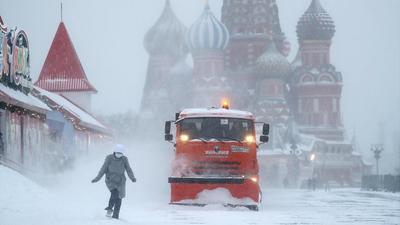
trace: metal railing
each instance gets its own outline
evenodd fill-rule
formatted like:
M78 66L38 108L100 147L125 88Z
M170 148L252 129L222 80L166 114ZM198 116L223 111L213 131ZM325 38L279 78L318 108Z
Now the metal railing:
M400 192L400 175L394 175L388 174L386 175L366 175L362 176L362 181L361 188L362 190L375 191L397 192Z

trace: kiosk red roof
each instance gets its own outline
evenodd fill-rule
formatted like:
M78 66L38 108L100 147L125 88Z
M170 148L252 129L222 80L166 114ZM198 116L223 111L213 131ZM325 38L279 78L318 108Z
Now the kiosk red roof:
M87 78L77 54L63 22L60 22L56 34L54 38L38 80L35 84L41 88L53 92L65 92L88 91L98 92L90 83Z

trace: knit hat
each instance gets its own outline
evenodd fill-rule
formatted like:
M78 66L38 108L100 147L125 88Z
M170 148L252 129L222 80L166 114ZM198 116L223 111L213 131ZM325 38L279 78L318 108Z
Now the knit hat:
M124 153L125 152L125 148L124 145L120 144L117 144L114 149L114 153Z

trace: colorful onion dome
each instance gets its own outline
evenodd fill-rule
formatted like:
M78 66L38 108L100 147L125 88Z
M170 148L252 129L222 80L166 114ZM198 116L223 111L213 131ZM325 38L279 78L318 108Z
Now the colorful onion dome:
M285 77L289 74L291 69L290 64L287 59L287 58L282 55L277 49L275 45L274 41L270 40L270 43L267 49L264 54L263 54L257 59L256 64L257 71L261 74L262 74L268 77Z
M187 55L188 51L185 41L185 36L187 29L179 20L176 16L171 7L169 0L167 0L163 11L161 15L157 21L153 26L146 34L144 40L144 45L149 54L171 54L177 57L182 57Z
M224 50L228 44L229 40L229 32L225 25L217 19L211 11L209 5L207 4L202 14L198 20L191 26L187 34L187 41L188 45L192 50L197 49L217 49Z
M299 40L329 40L333 37L335 32L335 28L334 21L321 5L319 0L312 0L311 4L304 14L299 20L297 26L297 33Z

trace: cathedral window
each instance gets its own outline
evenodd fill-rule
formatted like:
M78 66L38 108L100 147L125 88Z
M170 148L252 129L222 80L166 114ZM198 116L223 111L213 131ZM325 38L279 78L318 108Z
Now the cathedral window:
M312 64L313 66L317 66L321 64L320 62L320 58L318 54L316 53L314 54L312 54Z
M313 112L318 113L319 111L319 99L318 98L314 98L313 101Z
M338 102L336 98L333 98L332 103L332 111L336 113L338 110L337 109L338 107L337 106Z
M325 64L329 64L329 53L325 53L324 56L324 58Z
M310 63L309 57L309 53L303 53L303 60L306 65L309 65Z
M325 75L321 75L319 79L319 81L325 83L329 83L333 82L333 79L330 75L324 74Z
M326 125L324 126L329 125L328 116L328 115L329 114L325 113L323 115L323 125Z
M302 99L299 99L298 102L298 112L301 113L302 113Z
M310 75L306 75L302 77L301 82L304 83L308 83L313 82L313 77Z
M307 124L311 124L312 120L312 115L310 112L307 116L306 122Z
M312 99L310 98L305 98L304 101L303 106L305 107L302 107L302 110L306 112L312 112Z

